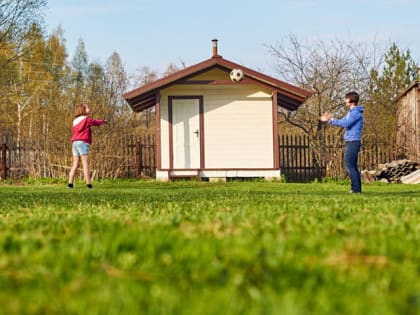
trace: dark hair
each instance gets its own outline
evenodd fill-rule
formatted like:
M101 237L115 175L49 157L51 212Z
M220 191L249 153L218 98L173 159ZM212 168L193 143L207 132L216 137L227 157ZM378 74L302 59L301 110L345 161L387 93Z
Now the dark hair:
M345 99L348 99L350 102L355 104L356 105L358 104L359 100L359 94L357 92L351 91L353 92L350 92L345 95Z
M81 103L79 104L75 107L75 118L81 116L87 115L86 107L85 104Z

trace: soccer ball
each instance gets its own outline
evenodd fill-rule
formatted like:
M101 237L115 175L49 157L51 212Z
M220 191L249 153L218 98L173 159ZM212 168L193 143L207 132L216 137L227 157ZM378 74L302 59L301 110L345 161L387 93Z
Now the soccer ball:
M239 82L244 78L244 74L242 70L240 69L233 69L230 73L230 78L234 83Z

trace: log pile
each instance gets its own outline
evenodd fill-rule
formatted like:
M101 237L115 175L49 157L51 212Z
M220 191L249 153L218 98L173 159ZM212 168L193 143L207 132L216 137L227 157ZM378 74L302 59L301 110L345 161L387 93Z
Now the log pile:
M365 183L376 181L391 183L401 183L403 178L415 172L420 168L417 162L413 162L409 160L403 159L405 160L396 160L389 163L381 164L374 170L365 170L361 172L362 177L362 181Z

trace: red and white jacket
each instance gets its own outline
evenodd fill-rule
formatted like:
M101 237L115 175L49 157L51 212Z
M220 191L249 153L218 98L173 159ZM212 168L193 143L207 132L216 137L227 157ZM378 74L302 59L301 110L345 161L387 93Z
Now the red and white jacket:
M107 121L103 120L97 120L93 119L88 116L79 116L73 120L73 124L72 131L73 134L71 140L72 142L77 141L82 141L91 144L92 140L90 127L93 126L99 126L105 123Z

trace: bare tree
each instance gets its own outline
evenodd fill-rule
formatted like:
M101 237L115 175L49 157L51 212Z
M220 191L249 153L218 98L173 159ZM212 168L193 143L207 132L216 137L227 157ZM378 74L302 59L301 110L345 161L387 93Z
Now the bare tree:
M275 59L276 65L276 71L282 79L312 91L313 95L296 111L279 110L279 123L293 126L309 137L315 154L315 161L322 165L327 159L325 148L325 142L326 124L319 121L319 117L325 112L333 112L337 118L343 115L345 110L344 96L348 91L357 90L363 98L368 96L371 70L380 68L381 60L378 55L382 56L378 50L378 46L375 42L371 45L337 39L329 41L324 41L320 39L314 39L306 42L299 40L295 35L291 34L285 39L274 46L269 46L269 51ZM342 129L328 128L328 133L342 133Z
M162 77L165 77L186 68L187 65L184 61L180 60L178 66L176 63L172 62L169 63L163 73L161 74L156 70L151 70L148 66L144 66L137 68L135 73L131 80L133 86L140 86L148 84L153 82L157 80ZM151 132L151 126L154 119L155 112L155 108L149 108L140 113L140 119L144 120L146 127L147 133Z
M134 86L139 86L147 84L156 81L159 77L158 71L150 69L148 66L143 66L136 69L135 73L132 78L133 83L131 84Z
M292 34L284 41L279 43L275 46L270 46L269 51L274 56L276 63L276 72L285 80L312 91L313 95L297 112L283 111L280 114L282 121L287 122L299 128L306 134L314 137L323 130L318 118L326 111L334 112L339 115L346 109L342 100L345 93L352 90L357 90L362 96L367 94L370 78L370 69L380 67L376 61L376 46L372 47L374 54L364 45L350 41L346 42L339 39L328 42L316 39L306 43L300 42L296 36Z
M186 64L185 62L181 60L180 62L180 66L172 62L168 64L167 68L166 69L163 74L163 76L166 76L181 70L182 69L186 68Z
M127 74L125 70L120 56L117 52L113 52L113 54L107 59L105 69L105 89L109 103L109 105L113 108L115 112L121 113L126 106L127 106L123 99L122 94L127 90L128 81Z

